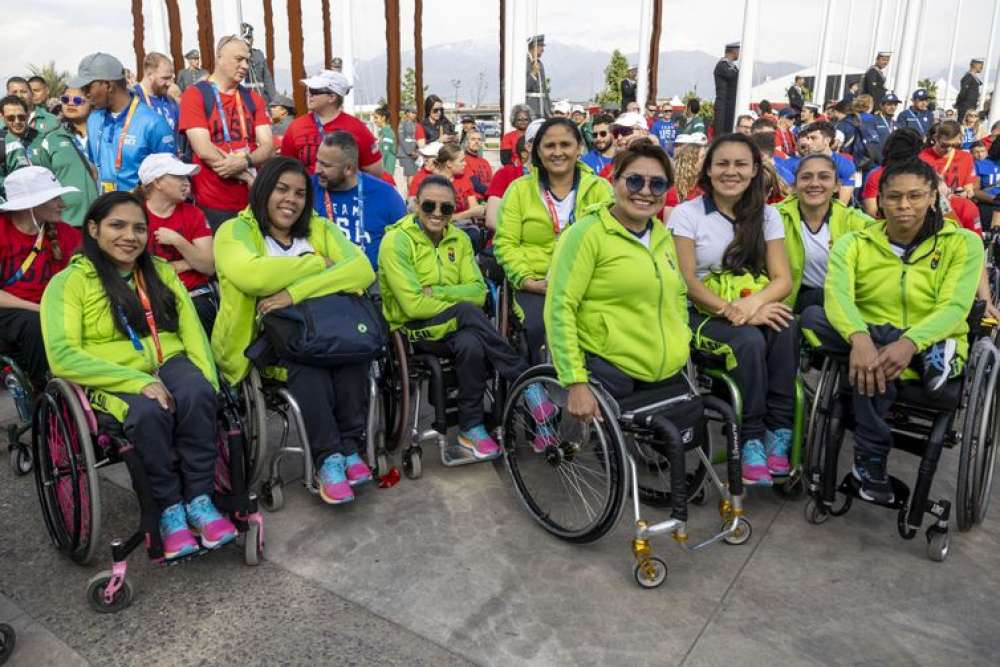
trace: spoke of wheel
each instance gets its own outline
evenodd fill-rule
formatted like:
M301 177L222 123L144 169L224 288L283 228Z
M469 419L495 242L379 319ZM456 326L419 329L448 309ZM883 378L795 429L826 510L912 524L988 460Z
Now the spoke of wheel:
M604 495L584 478L579 476L576 472L576 466L570 463L569 467L572 474L573 478L577 483L577 488L582 488L582 486L586 486L588 490L590 490L596 498L603 498Z
M574 483L574 479L561 467L556 470L558 470L563 479L571 486L573 487L584 506L587 512L589 520L593 520L596 516L596 512L594 511L579 485Z

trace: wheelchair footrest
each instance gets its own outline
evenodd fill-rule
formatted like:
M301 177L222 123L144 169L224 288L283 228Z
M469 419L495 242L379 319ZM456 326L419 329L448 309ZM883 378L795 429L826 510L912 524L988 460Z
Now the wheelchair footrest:
M906 506L910 493L909 487L899 479L890 475L889 478L893 491L893 499L891 503L885 503L870 501L862 497L860 493L860 482L849 471L837 489L838 492L865 502L885 507L894 510L900 510Z
M461 446L456 443L445 440L441 444L441 460L444 465L450 467L482 462L483 460L475 457L475 455L466 448Z

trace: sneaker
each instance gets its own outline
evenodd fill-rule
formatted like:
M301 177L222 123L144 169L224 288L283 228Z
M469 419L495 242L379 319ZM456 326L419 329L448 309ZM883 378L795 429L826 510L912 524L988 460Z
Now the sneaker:
M162 511L159 523L159 528L164 550L164 558L169 559L175 559L198 552L198 544L188 526L187 518L183 503L177 503Z
M188 519L194 530L200 537L202 546L209 549L217 548L235 539L238 531L229 519L220 514L207 494L196 496L187 506Z
M781 428L773 431L767 430L765 438L765 448L767 459L767 467L770 473L775 476L787 476L790 472L789 452L792 438L792 430L785 428Z
M891 504L894 499L893 489L886 470L886 458L876 456L864 456L855 454L852 472L854 477L860 484L859 494L862 499L881 504Z
M755 485L770 486L774 482L768 469L764 446L760 439L752 439L745 442L742 448L741 455L742 460L741 467L742 482L747 485Z
M501 451L499 446L486 430L483 425L478 425L468 430L460 432L458 436L458 444L472 452L476 459L481 460L491 459L497 457Z
M340 504L354 501L354 495L346 476L344 457L340 454L332 454L325 459L319 471L316 475L316 484L319 489L319 496L328 504Z
M940 389L956 371L954 367L956 361L957 343L955 339L949 339L936 343L923 353L922 357L923 367L923 381L925 390L933 392Z
M553 417L556 413L556 406L550 399L541 384L536 382L528 386L524 392L524 398L529 408L531 414L536 423L540 424Z
M373 477L372 472L368 466L362 459L359 454L355 453L348 456L345 461L346 471L346 477L351 487L356 486L371 481Z
M549 446L557 446L559 443L559 438L555 431L546 423L538 424L532 442L532 446L534 451L539 454L544 453Z

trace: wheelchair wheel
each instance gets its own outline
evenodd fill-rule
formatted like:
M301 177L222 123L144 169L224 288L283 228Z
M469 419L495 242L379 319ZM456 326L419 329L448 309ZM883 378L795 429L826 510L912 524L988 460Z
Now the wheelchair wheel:
M813 403L806 442L805 463L806 480L810 490L819 488L824 474L827 447L840 447L845 433L844 406L840 399L840 372L829 359L825 360Z
M88 564L92 559L100 539L101 515L100 491L93 443L87 420L75 388L64 379L51 380L36 405L33 433L36 487L49 534L57 548L78 564Z
M965 408L962 423L960 455L955 508L959 530L966 531L984 520L989 503L996 455L1000 406L996 395L997 379L1000 367L997 362L996 351L988 340L980 339L974 347L970 358L968 371L972 379L966 382Z
M390 453L397 451L402 444L409 439L408 424L410 405L410 387L407 354L407 345L399 331L391 334L387 352L379 362L380 380L380 388L384 413L386 451Z
M14 630L10 625L4 624L0 624L0 665L6 663L14 651L16 644L16 634Z
M257 369L252 367L248 375L243 381L240 388L242 407L243 412L240 416L245 430L246 451L245 460L247 488L254 488L259 481L262 469L266 462L267 448L266 444L267 432L267 410L262 381Z
M31 472L33 465L33 458L31 450L29 447L17 444L10 449L10 464L13 472L18 476L25 476ZM16 429L15 425L10 427Z
M602 421L583 424L569 417L565 411L567 392L558 384L552 366L539 366L522 375L512 388L503 414L504 458L521 501L536 521L546 530L561 539L576 543L594 542L611 530L619 518L625 501L628 475L623 439L615 413L602 392L594 390L602 416ZM556 413L540 428L531 416L524 400L524 391L535 382L542 385L557 408Z
M88 603L95 612L108 614L119 612L131 605L133 598L133 589L127 578L123 580L121 586L110 601L105 598L104 592L113 575L110 570L105 570L89 580L86 594Z

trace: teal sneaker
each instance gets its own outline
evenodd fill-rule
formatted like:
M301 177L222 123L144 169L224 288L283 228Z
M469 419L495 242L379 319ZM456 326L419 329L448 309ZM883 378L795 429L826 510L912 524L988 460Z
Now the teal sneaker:
M791 468L789 460L789 454L792 437L792 430L785 428L781 428L774 431L767 431L765 438L766 461L768 470L773 476L787 476L790 472Z
M350 502L354 500L354 494L347 479L345 459L342 454L332 454L325 459L319 471L316 475L316 481L321 498L328 504L341 504Z
M162 511L159 523L159 528L164 550L164 557L169 560L190 555L198 551L198 544L190 530L183 503L177 503Z
M750 485L772 486L773 481L768 468L764 445L759 438L745 441L741 451L741 473L743 484Z

